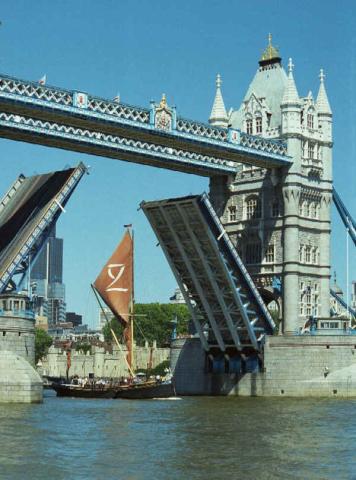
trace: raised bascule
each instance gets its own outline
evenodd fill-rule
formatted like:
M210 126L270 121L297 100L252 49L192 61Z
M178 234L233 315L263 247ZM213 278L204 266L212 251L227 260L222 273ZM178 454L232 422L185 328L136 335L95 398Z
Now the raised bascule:
M311 92L300 98L294 79L291 58L285 73L280 55L269 36L269 42L259 62L257 71L238 110L226 111L221 90L221 77L217 77L215 98L208 125L178 117L175 107L170 107L165 98L145 109L95 97L84 92L65 90L0 75L0 137L211 177L209 194L141 203L142 208L153 228L189 307L198 337L176 341L172 351L178 393L194 394L318 395L340 390L346 395L342 377L354 378L351 351L356 345L352 335L315 335L314 324L330 325L330 209L333 198L351 237L355 234L355 223L332 186L332 114L325 87L325 76L321 69L319 89L315 101ZM275 319L280 320L279 335L271 336L277 330ZM266 307L275 308L274 320ZM331 293L338 301L344 302L335 291ZM338 388L331 388L331 380L338 382ZM298 366L297 379L290 373ZM329 375L335 366L338 376Z
M42 401L42 380L34 368L35 358L35 316L30 303L28 288L25 281L30 266L35 260L68 200L86 171L84 164L80 163L77 167L55 172L27 177L21 174L11 186L0 202L0 364L0 402L18 402L33 403Z

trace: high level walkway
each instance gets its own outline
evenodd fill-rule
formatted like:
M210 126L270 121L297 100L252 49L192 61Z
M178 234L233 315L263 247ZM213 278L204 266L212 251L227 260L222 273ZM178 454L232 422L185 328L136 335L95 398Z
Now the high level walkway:
M164 96L159 104L151 102L151 109L141 108L93 96L83 92L66 90L55 87L46 86L12 77L0 75L0 136L6 138L133 162L205 176L224 175L234 174L238 163L245 163L265 168L286 167L290 165L286 144L280 141L251 136L236 130L216 127L178 117L174 107L169 107Z
M29 177L20 175L7 192L0 202L0 294L10 287L14 275L19 274L25 275L30 257L33 262L71 195L86 171L85 165L81 163L75 168Z
M199 334L203 347L206 351L217 346L223 352L232 347L240 351L247 347L258 351L265 333L272 334L275 325L255 285L218 218L206 194L203 195L141 203L142 208L156 234L189 308L196 329Z

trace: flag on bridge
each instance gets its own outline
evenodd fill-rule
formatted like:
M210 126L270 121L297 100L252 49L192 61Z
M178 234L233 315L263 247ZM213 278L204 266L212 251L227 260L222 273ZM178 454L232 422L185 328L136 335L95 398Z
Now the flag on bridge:
M41 85L45 85L46 83L46 73L45 76L44 74L42 78L41 76L41 79L37 82Z

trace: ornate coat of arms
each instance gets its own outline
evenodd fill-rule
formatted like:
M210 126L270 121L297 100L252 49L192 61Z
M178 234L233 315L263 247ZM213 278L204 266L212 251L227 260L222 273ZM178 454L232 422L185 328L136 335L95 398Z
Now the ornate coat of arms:
M166 131L170 131L174 127L173 123L174 117L174 111L172 108L168 107L165 94L163 94L160 102L158 106L156 104L154 107L154 124L155 128Z

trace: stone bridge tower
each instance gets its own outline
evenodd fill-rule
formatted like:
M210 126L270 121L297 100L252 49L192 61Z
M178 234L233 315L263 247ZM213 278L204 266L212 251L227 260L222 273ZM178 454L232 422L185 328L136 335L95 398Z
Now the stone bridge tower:
M329 297L330 271L330 206L332 198L332 115L325 88L323 71L320 72L320 88L315 102L310 91L306 97L300 97L293 76L293 65L290 58L287 74L283 68L280 55L269 37L269 43L259 62L259 67L238 110L231 110L227 115L221 91L221 79L218 75L216 95L210 119L210 124L224 127L230 126L258 137L273 139L281 139L287 143L288 153L293 163L289 169L265 169L241 165L236 177L223 180L212 178L210 186L211 199L238 251L267 304L274 300L283 321L283 333L288 334L296 333L311 316L330 317Z

